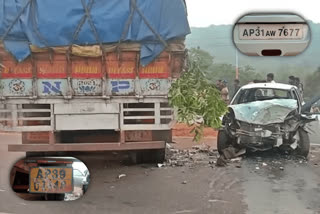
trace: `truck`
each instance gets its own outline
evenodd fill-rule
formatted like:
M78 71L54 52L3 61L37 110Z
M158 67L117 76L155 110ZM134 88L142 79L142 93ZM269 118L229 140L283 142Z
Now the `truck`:
M22 144L9 144L8 150L14 152L26 152L27 156L62 154L66 152L109 151L134 151L135 161L152 162L160 162L164 160L166 143L172 140L171 129L175 122L173 109L168 102L168 93L171 83L180 76L185 67L186 49L184 43L185 36L190 33L187 17L185 1L181 0L144 1L126 0L105 2L92 0L87 1L71 0L66 5L48 0L37 1L26 1L20 0L13 2L0 0L3 12L0 21L0 131L22 132Z

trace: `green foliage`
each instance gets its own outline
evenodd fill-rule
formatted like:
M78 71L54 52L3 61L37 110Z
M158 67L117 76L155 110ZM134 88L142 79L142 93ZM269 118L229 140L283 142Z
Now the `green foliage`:
M220 128L221 124L220 117L227 112L227 106L221 98L220 93L213 84L209 83L205 74L204 69L210 66L210 58L206 57L207 55L197 49L193 49L189 52L188 67L188 71L182 74L180 78L173 83L169 92L169 103L177 110L178 122L186 123L190 126L195 125L195 128L191 131L195 133L194 140L198 142L200 141L203 135L204 127ZM211 65L213 59L211 57Z
M191 48L190 51L191 54L192 52L192 55L196 55L197 56L198 64L201 70L203 71L207 71L213 64L213 56L212 56L207 52L199 48Z

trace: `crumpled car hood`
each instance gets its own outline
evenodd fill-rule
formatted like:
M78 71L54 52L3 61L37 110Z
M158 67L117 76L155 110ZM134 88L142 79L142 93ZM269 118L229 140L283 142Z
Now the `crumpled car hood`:
M274 99L272 100L258 101L242 104L232 105L228 106L234 111L235 117L237 120L253 124L262 125L266 125L276 123L283 123L288 114L294 110L298 108L297 100L292 99Z

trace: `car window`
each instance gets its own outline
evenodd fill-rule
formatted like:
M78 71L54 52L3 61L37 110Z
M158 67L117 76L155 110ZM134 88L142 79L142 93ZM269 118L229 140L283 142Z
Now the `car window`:
M292 97L292 95L289 90L278 89L258 88L254 88L250 89L245 89L240 91L232 104L238 104L251 102L256 101L260 101L274 99L297 99L296 97Z

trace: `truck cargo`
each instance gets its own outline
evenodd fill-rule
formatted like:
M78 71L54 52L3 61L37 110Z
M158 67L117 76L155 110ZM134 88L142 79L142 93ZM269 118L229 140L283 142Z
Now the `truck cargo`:
M15 2L0 0L1 9L0 24L0 130L22 132L22 144L9 145L9 151L24 151L30 154L45 152L93 151L114 150L147 150L153 160L162 161L164 157L164 150L166 143L171 141L171 128L174 123L174 111L168 104L168 93L171 84L184 71L186 51L183 39L190 31L187 19L186 6L183 0L141 1L130 0L104 1L90 1L69 0L63 3L48 0L36 1L19 0Z

